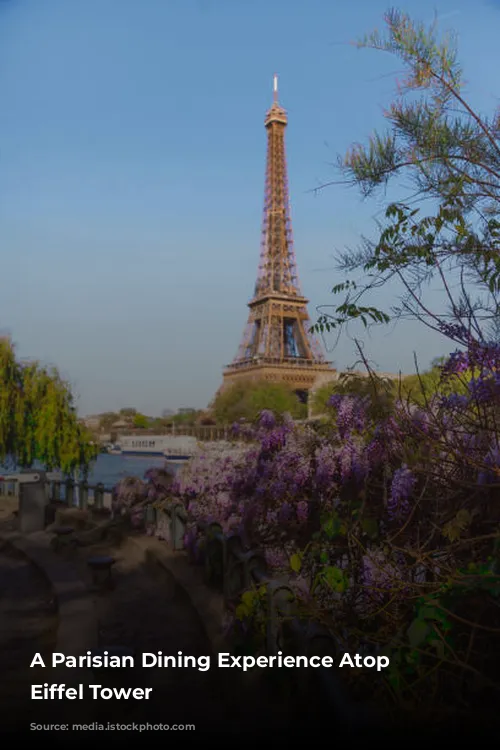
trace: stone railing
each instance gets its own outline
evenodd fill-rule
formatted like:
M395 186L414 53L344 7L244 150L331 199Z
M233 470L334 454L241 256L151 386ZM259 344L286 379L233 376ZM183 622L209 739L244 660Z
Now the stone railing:
M46 497L51 502L62 502L71 507L75 506L85 509L89 504L98 509L111 508L111 502L112 488L106 487L101 483L90 485L85 482L76 482L70 478L64 479L47 473L42 480L45 486ZM17 481L0 479L0 496L8 496L19 497L21 484Z
M300 615L298 603L294 592L286 578L276 579L270 575L264 555L260 550L246 548L240 536L234 534L226 535L218 523L197 524L201 537L202 554L197 563L203 565L205 585L221 591L227 611L233 613L244 592L255 588L266 589L261 601L265 612L265 651L267 656L276 656L280 651L284 654L293 656L320 657L331 656L337 666L344 651L341 645L326 628ZM318 705L329 706L337 722L358 727L369 719L366 707L350 702L334 668L320 666L313 669L292 669L287 676L290 680L294 679L296 694L309 697L317 695ZM168 507L158 510L148 509L146 523L155 529L157 535L175 550L183 550L188 518L184 504L173 503ZM194 557L188 553L190 562L195 563Z
M243 593L256 587L264 591L261 601L265 614L265 651L267 656L276 656L280 650L284 655L314 657L332 656L332 665L338 665L343 649L340 643L324 628L300 615L298 603L288 580L271 578L262 551L247 549L239 535L226 535L218 523L208 523L197 526L201 537L201 558L198 562L203 565L205 585L221 591L228 612L233 612ZM112 490L101 485L76 484L72 479L61 480L42 473L38 483L21 485L19 513L21 529L36 531L37 522L44 529L53 519L46 509L59 503L73 508L112 512ZM286 672L290 680L295 680L296 695L317 696L317 705L335 713L335 722L358 726L368 717L365 708L348 700L334 667L319 667L311 669L291 669ZM175 551L187 553L191 563L195 562L184 543L187 530L188 516L184 505L178 501L159 508L148 506L144 512L145 533L153 534ZM13 487L0 480L0 494L16 493Z

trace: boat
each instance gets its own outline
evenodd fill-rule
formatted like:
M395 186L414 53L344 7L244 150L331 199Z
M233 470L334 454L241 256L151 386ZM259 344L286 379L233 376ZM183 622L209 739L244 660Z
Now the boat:
M174 463L181 463L186 461L193 457L191 453L191 455L181 454L177 454L173 452L165 451L163 455L166 459L167 463L169 462Z
M151 435L139 436L135 435L133 436L119 436L119 442L118 446L120 450L120 455L132 455L139 456L164 457L167 461L176 462L188 461L198 450L198 445L197 440L193 437L186 436L156 435Z
M107 448L106 452L111 455L120 455L122 454L122 450L120 445L116 444L110 444Z

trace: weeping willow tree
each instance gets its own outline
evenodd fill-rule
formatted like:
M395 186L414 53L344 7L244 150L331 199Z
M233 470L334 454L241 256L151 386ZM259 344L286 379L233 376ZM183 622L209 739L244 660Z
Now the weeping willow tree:
M36 363L23 364L18 362L11 341L0 339L0 463L11 462L29 469L36 461L41 463L49 470L58 469L70 474L79 468L85 475L98 452L97 447L92 443L90 434L84 426L79 423L70 388L61 378L56 369L47 369Z

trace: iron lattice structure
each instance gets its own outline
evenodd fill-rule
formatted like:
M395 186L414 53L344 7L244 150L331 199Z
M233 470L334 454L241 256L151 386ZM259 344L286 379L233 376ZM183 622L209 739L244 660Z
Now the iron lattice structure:
M302 295L298 277L294 250L287 173L285 142L285 131L287 124L287 112L278 104L277 91L277 76L274 80L274 101L265 118L265 125L267 132L267 160L264 209L259 269L253 297L248 305L250 309L247 325L238 353L232 363L224 370L224 383L232 382L243 377L250 377L275 381L285 381L297 390L308 391L322 374L335 372L322 354L319 344L309 331L308 300Z

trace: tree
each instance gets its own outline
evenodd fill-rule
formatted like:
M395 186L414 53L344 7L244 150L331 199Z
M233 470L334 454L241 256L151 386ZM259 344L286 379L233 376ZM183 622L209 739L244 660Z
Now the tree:
M384 39L375 31L357 46L388 52L402 60L408 75L399 85L397 95L385 114L391 130L384 134L374 133L366 146L354 145L338 165L349 183L359 187L364 196L370 196L379 188L385 188L393 177L409 177L413 189L406 200L389 204L376 243L364 238L359 250L344 252L339 259L340 268L350 273L360 270L363 279L349 279L333 288L334 294L344 294L343 302L318 320L316 330L329 330L359 319L365 326L398 318L416 319L460 345L470 346L471 342L486 342L494 336L500 313L500 224L498 220L500 191L500 110L489 119L481 117L464 98L464 83L453 40L448 37L438 41L435 24L429 28L414 22L405 14L392 10L385 15L388 33ZM385 310L366 304L366 298L392 280L398 280L404 290L397 305ZM448 308L443 312L429 307L423 291L431 281L440 283Z
M200 415L203 413L194 409L188 411L180 412L168 418L168 423L171 424L190 426L192 426L196 424Z
M149 427L150 421L148 417L142 414L136 413L133 417L133 427L138 428L145 429Z
M100 423L99 421L101 431L109 432L114 424L118 421L119 417L118 413L112 412L108 412L100 415Z
M455 376L443 377L443 363L440 357L436 364L429 370L422 373L406 376L401 382L399 390L401 397L405 400L422 406L431 401L434 396L449 396L452 394L465 395L468 391L467 382L472 376L471 372L462 373L460 377Z
M242 419L253 420L264 410L270 410L277 414L289 413L293 418L305 418L307 414L306 405L302 404L296 394L284 384L261 381L244 380L229 387L218 394L214 401L212 410L217 422L226 424Z
M370 404L369 410L370 416L381 418L391 410L398 392L398 381L378 376L371 372L369 377L355 373L347 372L341 374L338 379L326 383L316 390L312 398L312 409L313 415L323 415L329 412L329 399L334 395L351 395L366 399Z
M127 407L129 408L124 408L120 409L119 416L125 418L133 417L137 414L137 410L134 408Z
M14 349L10 341L0 340L0 462L8 460L28 469L38 460L49 470L60 469L67 474L79 468L86 472L91 462L98 455L98 447L92 442L90 432L78 420L70 388L61 378L56 369L46 369L37 363L21 364L16 360Z

